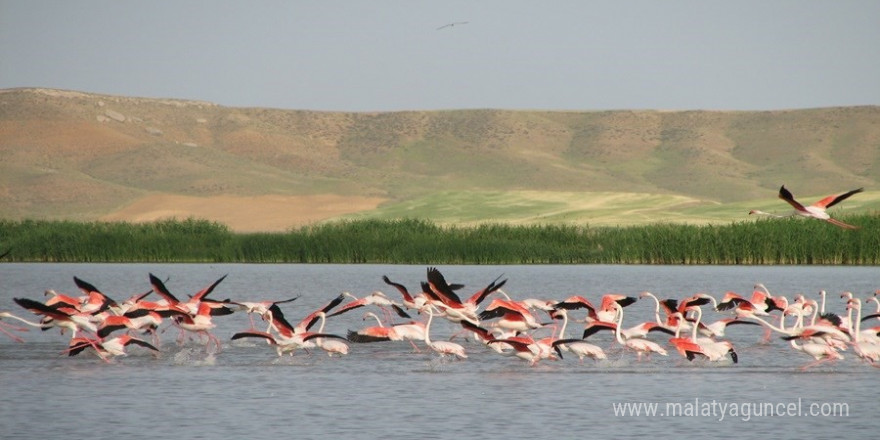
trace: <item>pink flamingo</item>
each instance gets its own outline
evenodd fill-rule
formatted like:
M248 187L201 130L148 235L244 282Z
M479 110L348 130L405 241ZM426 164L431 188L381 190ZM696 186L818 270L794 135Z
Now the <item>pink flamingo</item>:
M837 195L828 196L810 205L805 206L795 200L791 192L782 185L779 191L778 197L788 203L795 209L793 213L786 215L781 215L773 214L758 210L753 210L749 212L750 215L755 214L776 217L789 217L797 215L825 221L839 227L846 229L858 229L858 226L851 225L830 217L826 210L827 209L855 194L863 191L863 187Z
M424 342L425 340L426 345L441 356L451 355L461 359L467 358L464 347L456 343L448 341L431 341L430 336L430 327L434 316L433 307L428 305L423 309L427 312L429 317L425 327Z

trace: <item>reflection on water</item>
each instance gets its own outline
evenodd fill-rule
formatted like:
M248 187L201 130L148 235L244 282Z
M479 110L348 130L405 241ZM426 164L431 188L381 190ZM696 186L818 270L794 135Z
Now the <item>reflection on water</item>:
M608 360L579 362L574 356L533 366L514 358L500 357L477 343L456 339L468 349L469 358L462 361L442 360L427 351L416 354L408 343L353 344L350 356L331 358L320 352L281 357L260 339L229 341L232 334L250 327L245 314L217 317L216 335L224 342L223 352L209 355L196 343L177 346L173 327L162 335L161 353L157 358L139 347L130 348L131 355L108 364L89 354L71 358L61 354L68 340L56 330L27 332L21 345L0 334L0 438L102 438L139 437L244 438L258 435L300 438L430 438L479 437L540 438L589 434L596 437L654 435L662 430L687 438L703 438L717 432L732 435L748 428L750 436L770 435L867 438L876 431L875 414L877 370L858 362L849 349L843 361L802 373L797 368L812 359L777 338L762 344L760 331L751 326L729 327L728 336L738 349L740 364L687 361L671 350L669 357L655 356L643 363L618 347L609 333L598 334L590 340L606 349ZM26 316L12 297L42 298L46 288L78 295L71 277L86 279L117 300L149 290L148 272L160 277L178 298L194 293L225 274L230 274L211 295L218 299L251 300L301 298L281 308L294 322L344 290L360 296L379 289L395 299L398 293L381 281L382 274L415 290L425 277L425 266L367 265L323 265L1 264L0 269L0 308ZM662 298L682 298L701 291L719 297L729 290L748 295L756 282L764 283L773 293L817 297L821 289L828 291L828 310L845 314L840 292L849 291L862 298L880 286L876 267L449 266L440 268L449 281L464 283L468 295L502 274L509 280L504 290L514 298L564 298L578 293L596 302L601 294L615 292L634 295L647 290ZM728 417L719 422L718 414L673 417L615 416L613 405L625 403L732 404L798 402L802 404L840 402L848 404L848 417ZM363 308L327 320L327 331L339 334L373 324L361 320ZM632 324L652 318L653 303L641 301L627 308L627 318ZM459 329L436 319L431 338L447 338ZM570 324L569 335L577 334L581 325ZM724 315L706 312L707 321ZM650 337L663 344L665 335Z

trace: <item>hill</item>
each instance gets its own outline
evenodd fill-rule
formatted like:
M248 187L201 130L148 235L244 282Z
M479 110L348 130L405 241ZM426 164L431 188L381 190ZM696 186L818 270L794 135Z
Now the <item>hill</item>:
M195 101L126 97L47 89L0 89L0 218L140 220L192 216L219 221L241 231L279 230L348 215L383 217L425 217L440 222L588 222L592 224L628 224L654 221L721 222L746 218L750 208L784 212L788 207L774 196L782 183L804 201L862 186L868 190L841 205L847 213L880 208L877 178L880 174L880 106L750 112L688 111L625 111L571 112L471 110L346 113L260 108L233 108Z

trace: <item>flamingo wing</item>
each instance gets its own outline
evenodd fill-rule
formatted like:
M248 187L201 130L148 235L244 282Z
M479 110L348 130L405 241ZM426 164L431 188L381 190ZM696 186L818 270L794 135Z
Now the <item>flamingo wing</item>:
M229 274L225 274L207 287L201 290L194 295L193 295L192 299L199 300L203 299L215 289L219 283L223 281Z
M265 332L251 331L242 332L236 333L230 339L234 340L240 339L248 337L257 337L267 339L270 343L278 345L276 339L270 334Z
M78 288L79 288L87 295L97 295L101 299L102 303L100 307L93 313L99 313L109 307L118 307L117 303L99 290L93 285L75 276L73 277L74 281Z
M40 302L26 298L12 298L19 305L37 315L44 315L54 319L69 319L70 315L61 310L48 306Z
M451 306L461 306L462 301L449 285L440 271L434 267L427 268L427 275L428 285L431 291L435 293L440 299L444 303Z
M618 326L614 323L604 322L598 321L594 321L585 328L581 339L585 339L590 336L602 330L616 330Z
M320 309L315 311L310 314L299 323L299 326L303 327L306 330L310 329L318 320L320 312L327 314L332 309L342 302L345 298L345 294L340 294ZM333 316L332 314L327 316Z
M368 298L364 297L353 301L345 305L335 312L326 316L329 317L327 318L339 315L348 311L353 310L357 308L364 307L367 303Z
M795 200L791 192L782 185L779 191L778 197L788 203L798 211L801 212L807 212L806 208L801 204Z
M479 304L490 294L496 291L502 287L507 281L507 279L498 282L502 275L501 275L484 288L472 295L468 300L469 303L474 304Z
M369 327L356 331L349 330L347 334L347 340L354 343L366 343L384 341L390 341L391 339L390 334L389 336L390 329L383 327Z
M405 301L412 302L414 301L414 298L402 284L391 281L385 274L382 278L385 283L394 287L400 292L403 297Z
M150 282L155 292L171 304L176 304L180 301L171 293L160 279L151 273L149 275Z
M125 346L132 344L138 345L149 349L155 351L159 351L158 348L147 342L137 338L130 338L129 340L125 342Z
M858 188L839 195L830 196L826 197L812 205L813 206L821 208L829 208L842 201L857 193L862 192L865 188Z
M91 346L91 342L89 342L86 338L79 337L71 339L67 351L69 356L75 356L77 355L87 348Z

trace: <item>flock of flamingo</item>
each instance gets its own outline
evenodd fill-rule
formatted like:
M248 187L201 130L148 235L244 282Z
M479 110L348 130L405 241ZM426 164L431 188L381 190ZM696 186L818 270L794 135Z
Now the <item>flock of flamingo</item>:
M607 359L604 348L588 341L592 335L607 330L613 334L614 343L635 354L638 361L649 361L652 356L668 356L671 350L691 361L738 363L738 354L732 342L723 338L728 325L748 325L763 329L763 339L768 342L774 333L789 343L791 348L814 358L801 369L844 358L841 352L849 350L869 365L880 368L880 290L864 301L847 292L841 295L847 308L843 317L825 310L826 293L822 291L820 301L802 296L773 295L760 283L749 298L729 291L720 299L702 292L683 299L661 299L647 291L637 297L620 294L604 294L596 306L581 295L560 300L540 299L513 299L502 288L507 282L499 277L464 299L457 293L465 286L448 282L437 268L430 267L418 293L413 294L403 285L383 276L383 281L399 292L401 300L395 301L380 290L359 298L345 291L292 325L280 307L297 299L251 301L217 300L209 297L226 275L183 301L171 293L162 280L150 273L151 289L118 303L90 283L73 277L83 295L73 296L49 290L45 301L14 297L17 304L41 318L35 322L7 312L0 312L0 331L17 342L25 342L16 332L28 330L16 322L45 330L54 327L71 334L66 353L71 357L89 349L106 361L126 354L131 343L159 353L160 332L173 327L179 329L178 344L185 344L188 339L200 339L209 353L220 353L223 345L213 331L216 317L242 312L248 314L250 326L232 335L231 339L258 338L265 340L280 356L298 351L322 350L331 355L348 355L350 344L407 342L416 353L425 348L443 357L468 358L467 350L482 348L498 355L522 359L533 365L543 360L561 360L566 352L578 358ZM369 309L363 319L375 320L377 324L349 331L345 336L325 332L325 325L330 318L361 308ZM431 328L434 319L445 319L461 327L460 333L469 335L469 347L452 341L458 334L444 340L432 339ZM640 299L654 302L653 319L633 324L624 321L626 308ZM704 307L725 316L712 322L704 321ZM578 336L570 337L567 333L569 322L578 324ZM875 303L876 310L862 314L862 303ZM393 314L408 320L404 323L392 324ZM154 302L146 299L153 293L160 298ZM258 325L255 315L264 322Z

